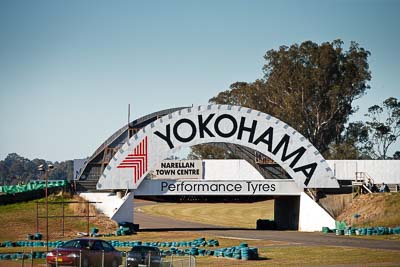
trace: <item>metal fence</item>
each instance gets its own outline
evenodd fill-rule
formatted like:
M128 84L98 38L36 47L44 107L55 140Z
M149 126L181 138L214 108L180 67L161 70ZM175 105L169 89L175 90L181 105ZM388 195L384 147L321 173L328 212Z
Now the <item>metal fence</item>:
M172 256L163 257L161 263L153 263L149 262L148 264L139 264L139 267L196 267L196 258L193 256L178 256L170 255ZM27 267L44 266L41 264L34 263L33 251L29 253L23 252L19 258L21 261L21 267ZM102 255L100 261L96 267L109 267L105 262L104 251L102 251ZM88 264L82 262L81 252L78 257L77 267L83 267ZM118 267L127 267L128 265L126 255L122 259L122 264ZM58 261L56 256L56 261L52 266L58 267Z
M174 256L173 255L163 258L162 263L160 266L161 267L196 267L196 258L193 256Z

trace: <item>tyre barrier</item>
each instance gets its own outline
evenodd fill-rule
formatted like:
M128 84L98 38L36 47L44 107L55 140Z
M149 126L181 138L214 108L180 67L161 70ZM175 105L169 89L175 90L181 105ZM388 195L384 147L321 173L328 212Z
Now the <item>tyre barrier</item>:
M154 246L161 247L160 250L162 256L168 256L172 255L181 256L208 256L223 257L241 260L253 260L258 259L258 249L249 247L247 243L241 243L237 246L213 250L204 248L207 247L215 247L219 246L219 241L214 239L208 240L204 238L200 238L192 241L166 242L153 242L131 241L121 241L113 240L109 242L115 247L129 247L141 245ZM7 260L27 258L42 259L46 258L46 252L33 252L32 254L14 253L0 254L0 260ZM0 244L4 247L42 247L46 246L46 242L38 241L34 242L30 241L19 241L15 242L7 241ZM62 245L65 241L57 241L53 242L49 242L49 247L56 247Z
M218 240L212 239L207 241L205 238L201 238L191 241L167 242L152 242L130 241L121 241L113 240L109 242L115 247L128 247L144 245L145 246L151 246L160 247L161 256L209 256L222 257L245 260L253 260L258 258L258 248L249 248L247 243L240 243L240 245L235 247L223 248L215 250L207 249L203 247L212 247L219 246ZM170 249L165 249L168 247Z
M139 229L139 226L140 225L129 222L120 222L119 224L118 222L118 227L115 233L116 236L129 235L135 234ZM110 234L107 235L110 236Z
M322 227L322 232L324 233L328 233L332 232L331 228L330 230L329 227Z
M208 240L204 238L199 238L192 241L167 242L153 242L131 241L122 241L114 240L108 241L115 247L130 247L134 246L143 245L161 247L215 247L219 246L219 241L214 239ZM46 247L46 241L6 241L1 243L0 242L0 247ZM58 247L64 244L65 241L60 240L52 242L48 242L48 247Z
M173 255L178 256L210 256L230 258L240 260L254 260L258 259L258 248L253 248L246 246L237 246L212 250L195 247L190 248L182 249L176 247L172 247L168 250L160 249L161 255L164 256L169 256Z
M215 250L211 250L203 249L195 247L183 249L172 247L168 250L160 249L161 255L164 256L172 256L170 255L179 256L210 256L230 258L245 261L250 260L254 260L258 259L258 249L256 248L235 246L235 247L222 248ZM34 252L32 253L14 253L0 254L0 260L7 260L30 259L46 259L46 252Z
M93 237L98 236L99 230L98 228L92 227L90 232L90 236Z
M219 246L219 244L218 240L210 239L212 240L206 240L206 239L202 237L203 238L199 238L192 241L183 241L175 242L171 241L163 242L156 241L158 242L152 242L130 241L122 241L114 240L108 241L115 247L130 247L139 245L152 246L163 248L168 247L214 247Z
M116 230L115 235L118 236L128 235L132 235L133 233L129 227L123 227L121 226L120 228Z
M46 247L46 242L42 241L15 241L17 242L11 241L6 241L1 243L0 242L0 247ZM51 247L57 247L65 243L63 242L65 241L57 241L53 242L48 242L48 246Z
M330 229L327 227L322 227L322 232L324 233L328 233L335 232L337 236L338 235L345 235L349 236L354 235L359 235L363 236L368 235L383 235L400 234L400 227L391 228L389 227L375 227L359 228L347 227L343 230L344 229Z
M40 233L37 233L33 234L27 234L27 240L42 240L43 235Z
M217 257L222 257L231 258L239 260L254 260L258 259L259 256L257 248L248 247L246 243L241 243L241 245L239 246L230 247L226 248L222 248L214 251L214 256Z
M13 260L30 259L45 259L46 257L46 252L41 252L23 253L19 252L17 253L8 253L0 254L0 260Z
M344 235L344 230L340 229L336 229L335 233L337 234L335 235Z

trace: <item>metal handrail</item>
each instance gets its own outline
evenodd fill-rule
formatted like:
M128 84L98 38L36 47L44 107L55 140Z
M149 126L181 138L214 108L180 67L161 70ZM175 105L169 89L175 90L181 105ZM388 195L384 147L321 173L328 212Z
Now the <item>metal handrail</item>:
M364 182L371 181L373 185L374 183L374 179L366 172L355 172L356 177L355 181L358 182Z

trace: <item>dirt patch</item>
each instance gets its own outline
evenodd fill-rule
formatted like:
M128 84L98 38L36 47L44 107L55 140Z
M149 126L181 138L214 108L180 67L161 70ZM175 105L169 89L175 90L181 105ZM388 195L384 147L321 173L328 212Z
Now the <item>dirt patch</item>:
M400 216L399 212L400 206L400 193L375 193L371 194L366 194L359 196L352 201L351 205L340 214L336 219L340 221L345 221L348 225L357 226L377 226L396 227L400 226Z
M336 217L342 213L343 211L351 206L352 198L352 194L335 194L333 195L327 195L323 198L319 198L319 204L323 206L333 217Z
M89 205L89 209L90 215L94 215L97 217L91 218L90 217L90 221L91 225L93 225L97 228L99 228L101 234L115 232L118 226L116 222L112 220L102 213L97 210L94 205ZM78 203L80 204L70 204L70 208L76 216L77 215L81 215L85 216L87 213L87 208L88 208L87 204L83 203ZM82 198L78 196L74 196L74 201L84 202L85 200Z

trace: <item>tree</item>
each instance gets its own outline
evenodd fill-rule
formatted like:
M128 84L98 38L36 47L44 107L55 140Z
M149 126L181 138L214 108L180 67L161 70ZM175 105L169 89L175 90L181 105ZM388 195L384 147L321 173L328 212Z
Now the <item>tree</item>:
M341 136L339 141L334 143L330 145L329 149L329 153L327 153L326 157L334 159L370 159L369 150L371 149L366 145L369 140L369 135L368 128L364 122L359 121L357 122L353 122L348 125L345 130Z
M198 145L194 146L188 156L188 159L236 159L237 157L230 151L228 151L220 147L210 144L206 144L204 145Z
M11 185L16 184L20 182L28 182L33 179L43 178L42 177L38 170L38 166L42 164L46 165L50 164L54 164L54 169L50 172L49 179L52 180L54 179L61 180L67 179L70 180L73 178L73 161L69 160L70 161L56 162L54 163L48 162L42 159L38 159L30 160L26 158L22 157L15 153L10 153L4 160L0 161L0 183L4 185Z
M400 102L396 99L398 98L390 97L382 102L382 106L376 105L371 106L368 110L368 114L365 114L370 120L366 122L370 134L370 138L367 146L371 148L370 152L373 157L379 159L388 159L388 151L391 145L395 143L400 135ZM395 154L393 157L399 156L395 153Z
M237 82L231 85L229 90L224 91L210 99L210 103L239 105L262 111L272 115L286 122L305 136L321 153L328 153L330 144L341 142L341 136L350 115L355 111L352 106L353 101L362 96L369 87L367 83L371 77L367 60L370 53L355 42L351 42L348 50L344 51L342 47L343 43L340 39L330 43L326 42L319 45L310 41L292 45L290 47L282 46L277 50L269 50L264 57L266 63L263 68L264 77L251 83ZM200 148L196 148L196 154L202 154Z

